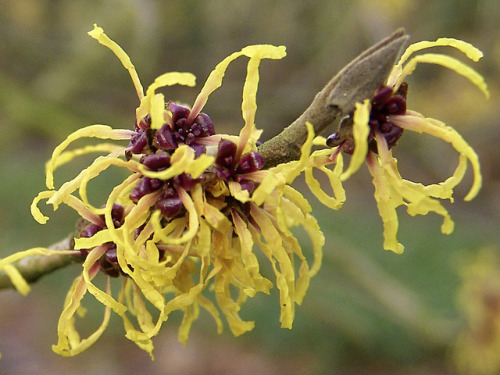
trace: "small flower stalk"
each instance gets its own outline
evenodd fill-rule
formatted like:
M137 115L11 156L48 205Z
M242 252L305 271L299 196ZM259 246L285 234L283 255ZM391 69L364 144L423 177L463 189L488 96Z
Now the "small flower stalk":
M384 226L384 248L401 254L403 247L397 240L398 220L395 208L404 205L410 215L436 213L443 217L442 231L447 234L453 230L453 222L439 200L452 198L453 189L463 178L468 160L472 166L475 180L466 200L473 199L482 184L477 154L452 127L407 109L407 85L403 80L422 62L443 65L467 77L488 96L487 88L479 74L466 65L445 55L427 54L411 57L414 52L439 45L447 45L460 50L476 61L482 54L467 43L450 39L418 43L410 46L387 79L370 98L354 105L355 109L342 120L338 132L326 138L315 135L313 124L306 123L307 138L301 146L301 157L264 169L265 161L257 146L262 131L255 125L256 95L259 79L259 65L263 59L282 59L286 48L267 45L248 46L224 59L210 74L191 107L166 98L157 89L174 85L195 86L195 78L191 73L173 72L162 74L144 91L134 66L125 52L96 25L89 35L111 50L129 72L139 100L132 129L113 129L104 125L92 125L76 131L56 148L46 166L46 190L38 194L31 207L32 216L43 225L48 219L37 207L43 199L55 209L63 204L73 208L81 217L73 248L62 251L35 247L0 260L0 266L20 292L27 293L30 287L12 263L29 256L73 255L82 261L82 271L70 287L58 324L58 341L53 350L64 357L79 354L93 344L106 329L112 312L121 317L127 337L153 357L153 339L174 310L184 313L178 335L181 342L187 342L192 324L203 309L213 317L218 332L222 331L225 321L234 335L240 335L254 328L254 322L243 319L239 314L244 302L258 293L269 294L272 287L279 289L281 327L292 328L296 306L302 303L311 279L320 269L324 239L309 202L291 184L300 173L318 200L331 209L339 210L347 197L342 184L365 163L373 178L375 197ZM426 133L450 143L459 153L459 164L454 174L443 182L427 186L405 180L400 176L392 150L405 130ZM248 59L247 74L244 82L241 107L243 124L238 135L218 134L216 123L203 109L212 92L220 87L228 65L240 56ZM74 322L82 309L81 302L89 293L105 306L103 321L93 334L81 339ZM124 169L128 175L100 202L96 205L87 198L87 184L110 167ZM57 187L53 176L58 168L81 155L92 153L102 154L73 178ZM102 139L104 143L73 149L69 147L74 141L87 137ZM309 235L310 243L307 252L294 233L296 227L300 227ZM122 279L119 293L111 293L111 279ZM328 186L322 186L316 172L325 174ZM344 169L343 154L352 155L348 167ZM105 275L104 285L99 286L98 274ZM269 272L262 271L263 261L270 265ZM125 142L119 146L109 140Z

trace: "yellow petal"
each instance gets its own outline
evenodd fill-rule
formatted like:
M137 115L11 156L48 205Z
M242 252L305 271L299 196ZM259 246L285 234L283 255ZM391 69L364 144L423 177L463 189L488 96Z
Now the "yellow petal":
M86 195L84 188L87 184L88 181L94 178L109 167L113 165L125 168L133 171L137 171L137 167L139 163L133 160L125 161L112 156L97 157L90 166L84 169L73 179L64 183L48 201L47 203L53 205L55 210L60 203L66 201L64 200L78 188L80 191L80 195L85 204L89 204Z
M286 186L284 190L284 196L292 202L298 208L299 208L304 216L300 216L300 220L299 222L304 228L312 242L314 260L312 265L310 268L309 273L311 277L315 275L320 270L323 255L322 250L325 243L325 238L315 217L309 214L312 209L307 200L301 193L290 186Z
M231 297L230 288L230 282L231 276L226 268L228 266L221 266L221 271L218 272L214 280L214 291L218 306L226 318L230 329L234 336L238 336L253 329L255 325L253 321L243 321L239 315L240 305ZM214 262L214 266L220 266L221 259L215 257Z
M46 184L47 188L52 189L54 188L53 176L53 172L57 165L59 156L69 144L78 139L86 137L92 137L101 139L130 140L130 139L134 132L126 130L115 130L108 126L104 125L92 125L77 130L71 134L60 144L54 149L51 159L47 162L46 169Z
M368 168L373 178L373 182L375 189L375 198L380 216L383 223L383 233L384 241L383 245L384 249L393 251L398 254L401 254L404 250L404 246L397 241L397 234L399 223L396 211L396 207L404 203L400 197L393 197L391 191L390 184L385 175L383 169L379 164L374 156L369 153L367 161Z
M74 356L89 348L102 334L107 327L109 322L111 309L106 306L103 320L100 326L88 338L81 340L79 335L74 325L74 316L79 310L81 301L87 290L85 281L81 275L73 283L67 295L63 312L61 314L58 325L58 343L52 347L53 351L63 356ZM108 277L106 289L107 293L111 293L109 279ZM98 270L97 266L90 275L91 280L94 277Z
M0 260L0 270L4 271L14 286L21 294L25 295L29 293L30 289L29 285L20 272L15 266L14 263L21 260L25 262L29 262L27 268L31 268L36 271L38 262L36 258L29 260L27 258L38 255L45 256L57 255L58 256L66 254L69 255L73 255L77 253L72 250L53 250L45 248L37 247L15 253L8 256Z
M138 122L148 114L151 114L151 129L159 129L164 123L165 102L164 95L160 93L156 94L155 92L158 88L176 85L195 86L196 77L192 73L180 72L168 72L157 77L153 83L148 88L145 97L141 99L141 102L136 111L136 118Z
M412 54L423 49L439 46L450 46L455 48L466 54L466 56L474 61L478 61L483 55L481 51L472 45L464 41L451 38L440 38L435 41L421 41L410 45L405 51L401 57L397 65L402 65Z
M186 145L180 145L173 154L171 158L171 166L165 170L161 171L151 171L142 165L139 165L139 170L144 176L164 180L168 180L183 173L187 173L191 175L192 178L198 178L206 169L212 165L215 159L214 157L204 154L195 159L194 149Z
M353 134L355 145L354 151L348 168L340 177L340 181L345 181L364 164L368 150L368 137L370 132L370 128L368 124L371 108L370 99L366 99L362 104L359 103L355 103L355 110L353 118Z
M341 208L346 199L346 195L340 178L343 168L343 161L342 154L338 154L336 157L336 164L333 170L329 169L327 165L333 164L330 158L331 150L327 149L314 151L310 158L310 165L304 170L306 182L310 190L321 203L330 208L336 210ZM314 176L314 171L317 170L323 173L327 176L333 195L326 192L320 182Z
M132 63L129 57L121 47L117 43L113 41L104 33L102 28L94 24L94 29L88 33L91 37L95 39L101 44L105 46L111 50L118 58L124 67L126 68L130 75L136 90L139 100L144 96L142 86L134 65Z
M276 284L280 292L280 303L281 307L280 320L282 328L292 328L294 317L295 289L295 272L291 261L283 244L282 238L280 233L262 209L254 205L251 205L251 213L252 217L260 228L261 234L264 238L266 242L261 242L258 238L254 238L263 251L266 256L270 261L276 277ZM279 270L276 264L276 260L279 265Z
M7 275L14 286L18 292L25 296L29 293L31 289L29 285L18 270L17 268L10 264L7 264L2 267L0 267Z
M242 55L246 55L250 57L256 56L254 57L263 56L259 58L280 58L284 56L284 47L278 47L267 45L259 45L255 46L249 46L238 52L233 53L220 62L210 74L202 89L196 99L191 111L190 120L199 113L206 103L209 95L221 86L223 77L228 66L231 62Z
M99 152L113 153L123 151L124 147L118 145L107 143L101 143L96 145L89 145L79 148L73 150L67 151L62 152L55 161L55 163L53 166L53 171L54 171L61 166L68 163L74 159L78 156L85 155L90 153Z
M464 199L468 201L474 198L478 193L482 184L482 178L478 156L474 150L463 138L456 130L435 119L421 117L419 114L411 112L403 116L390 116L390 120L402 128L411 130L420 133L426 133L450 143L454 147L456 151L465 156L471 163L474 175L474 179L473 184L469 192Z
M45 224L49 219L50 218L44 215L43 215L39 208L38 209L38 204L41 200L45 199L49 199L57 192L53 191L44 191L42 192L41 192L34 198L30 207L31 213L35 220L41 224Z
M414 71L418 63L428 63L440 65L452 70L468 79L482 91L487 98L489 98L489 92L483 77L476 71L472 68L453 57L441 54L433 54L429 53L416 56L409 60L404 67L401 75L398 79L399 84L409 75Z
M426 186L425 187L426 194L433 197L441 199L450 199L451 202L453 202L453 190L462 180L465 174L467 166L467 159L465 155L459 155L459 163L452 176L443 182Z
M241 256L245 269L248 273L252 281L252 287L257 291L268 293L273 283L261 276L259 269L260 269L258 260L252 250L254 243L252 236L246 224L238 213L233 211L231 216L233 219L236 234L240 243L241 252Z
M261 60L265 58L272 59L282 59L286 54L284 46L277 47L270 45L255 45L243 48L241 53L250 58L247 68L247 74L243 88L242 113L245 124L240 133L240 139L236 155L237 160L242 155L245 147L250 143L250 147L254 147L259 135L254 135L255 131L255 114L257 109L256 96L259 79L259 72L258 70Z
M165 235L165 229L161 222L159 211L157 210L152 214L151 221L155 229L155 239L161 240L166 244L170 244L177 245L185 243L192 240L198 231L199 227L199 223L198 214L191 198L187 192L178 186L177 192L187 212L189 222L185 232L179 237Z
M92 270L94 266L101 256L106 252L107 248L106 246L99 246L101 247L94 248L88 255L83 264L83 271L82 275L87 287L88 291L100 302L106 306L110 307L113 311L119 315L123 315L127 309L124 305L115 300L111 295L101 290L95 286L92 282Z

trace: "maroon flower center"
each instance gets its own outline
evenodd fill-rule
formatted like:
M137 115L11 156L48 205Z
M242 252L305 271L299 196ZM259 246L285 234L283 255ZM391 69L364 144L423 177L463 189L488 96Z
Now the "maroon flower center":
M245 178L245 174L256 171L261 169L263 165L263 158L256 151L252 151L243 155L238 162L236 159L236 154L237 148L236 144L231 141L223 139L221 140L215 162L215 166L214 169L218 177L224 180L232 180L241 184L243 190L247 190L251 193L255 188L255 182Z
M171 114L171 119L163 125L160 129L156 130L151 129L151 120L150 115L147 116L138 123L136 121L135 128L136 133L132 137L128 147L127 158L130 159L133 154L154 154L158 149L171 152L177 148L180 144L185 144L193 148L197 157L206 151L205 146L199 142L200 138L207 137L215 134L215 129L211 119L206 113L200 113L192 120L189 119L191 111L187 107L170 102L166 105Z
M376 152L377 150L375 138L376 133L380 133L386 141L389 149L395 145L403 133L403 129L389 121L389 116L394 115L405 115L406 109L407 83L402 83L396 92L393 92L391 87L383 85L376 92L371 101L371 109L369 119L370 132L368 137L368 141L371 149ZM340 131L329 136L326 142L328 146L332 147L341 145L343 153L353 154L354 149L354 142L351 135L345 139L341 139ZM349 118L343 120L352 123L352 113Z
M104 245L107 247L106 251L99 260L101 270L107 275L113 277L118 277L122 272L117 259L116 244L109 242ZM111 213L113 224L116 229L122 226L124 221L124 207L118 204L114 204ZM80 232L80 237L86 238L90 238L100 231L107 228L106 224L101 225L95 224L89 224ZM92 249L80 249L80 253L86 258ZM104 215L99 215L103 223L105 222Z

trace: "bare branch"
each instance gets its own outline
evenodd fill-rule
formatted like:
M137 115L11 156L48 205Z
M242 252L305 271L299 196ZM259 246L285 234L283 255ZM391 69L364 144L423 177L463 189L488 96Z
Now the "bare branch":
M68 266L69 264L82 261L81 257L73 255L62 254L49 256L39 255L35 255L24 258L12 264L14 265L28 283L33 283L43 276L61 268ZM48 247L53 250L67 250L72 248L73 236L69 236L61 241ZM0 273L0 289L15 288L7 274L2 270Z
M402 48L409 38L403 29L399 29L390 36L365 51L346 66L333 78L328 83L315 97L312 103L301 116L279 134L258 147L258 151L265 161L264 168L269 168L285 162L299 159L301 147L307 138L307 129L304 123L309 122L314 126L315 134L319 134L325 129L341 118L354 110L355 103L371 97L377 88L385 82L401 52Z

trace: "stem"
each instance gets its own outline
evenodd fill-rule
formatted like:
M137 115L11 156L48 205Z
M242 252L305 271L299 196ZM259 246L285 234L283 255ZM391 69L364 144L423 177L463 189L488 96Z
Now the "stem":
M264 168L269 168L290 161L300 159L301 147L307 138L307 129L304 123L309 122L313 125L315 134L319 134L342 116L350 114L354 109L356 103L371 97L377 88L386 82L388 77L400 54L403 46L409 38L405 33L403 29L399 29L390 36L365 51L352 61L330 80L327 84L315 97L311 104L300 117L275 137L267 141L258 148L258 152L264 159Z
M80 261L80 257L76 255L61 254L48 256L40 255L34 255L21 259L13 264L28 283L33 283L43 276L52 272L58 269ZM66 250L71 248L72 236L69 236L61 241L50 246L49 248L53 250ZM0 273L0 290L2 289L15 288L7 274L2 270Z

